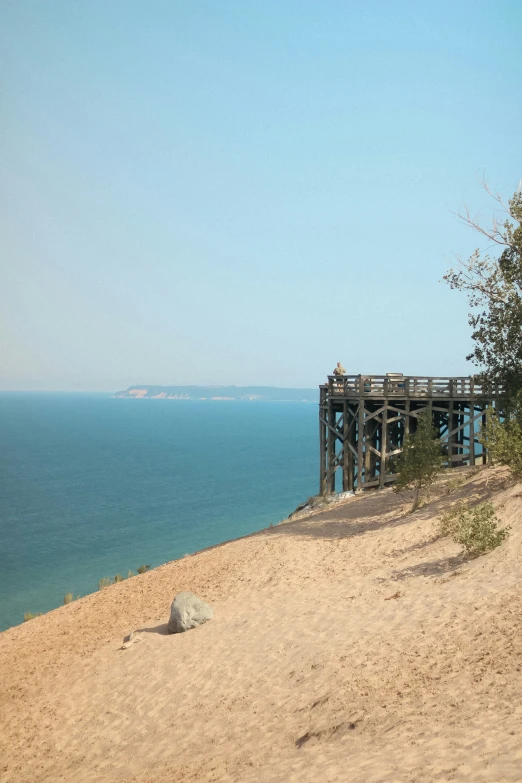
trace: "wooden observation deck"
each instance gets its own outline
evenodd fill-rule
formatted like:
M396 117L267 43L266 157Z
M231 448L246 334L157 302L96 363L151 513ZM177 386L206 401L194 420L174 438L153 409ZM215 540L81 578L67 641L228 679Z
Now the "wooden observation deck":
M403 376L395 373L384 376L370 375L328 376L328 383L320 386L319 422L320 426L320 494L329 494L340 490L340 483L336 484L336 476L342 476L342 490L346 491L385 486L396 479L395 469L397 456L401 453L405 435L416 430L419 413L429 410L449 467L486 463L486 453L477 438L480 425L485 419L485 411L495 398L495 393L488 393L471 377L456 377L448 378Z

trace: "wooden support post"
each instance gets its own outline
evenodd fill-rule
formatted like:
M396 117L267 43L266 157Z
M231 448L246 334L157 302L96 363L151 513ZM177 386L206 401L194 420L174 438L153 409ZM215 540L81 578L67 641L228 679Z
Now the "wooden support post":
M474 420L475 412L475 404L473 398L469 405L469 413L470 417L469 430L469 465L474 467L475 463L475 424Z
M463 428L459 428L455 435L455 439L457 456L461 459L463 452ZM461 403L457 401L456 406L457 411L454 417L454 429L461 427L462 421L461 407ZM456 462L460 463L460 459Z
M490 457L487 449L483 446L483 464L485 465L489 463L490 461ZM487 414L484 410L482 417L482 429L484 432L487 426Z
M453 444L454 436L450 434L454 427L453 426L454 414L453 416L454 406L454 401L453 397L454 391L454 384L453 380L449 380L449 395L450 397L448 407L448 467L452 468L453 462L452 458L453 456Z
M358 423L357 440L358 438L358 457L357 461L358 465L357 478L357 487L356 491L358 492L362 491L363 485L363 458L364 432L364 412L365 410L362 396L359 400Z
M387 429L388 409L387 400L385 400L385 408L382 414L381 444L381 458L380 465L379 484L380 488L384 488L385 484L385 480L387 459L386 455L387 449Z
M379 443L380 433L380 427L378 419L376 418L373 424L373 428L370 441L371 445L376 451ZM378 457L374 452L370 450L369 471L368 475L372 478L375 478L377 475L377 461Z
M469 462L470 466L475 466L475 420L474 422L475 414L475 400L474 396L475 392L474 385L475 387L475 381L473 377L470 380L470 397L471 397L469 405L470 418L469 435Z
M349 428L348 405L346 398L343 402L343 478L343 491L348 491L350 482L350 461L349 459L350 451L348 443L349 437Z
M327 493L326 480L326 456L326 444L327 434L326 427L321 419L325 417L326 413L325 398L325 390L321 388L320 393L319 420L320 455L320 474L319 491L320 495L324 495Z
M433 379L429 377L428 382L428 414L430 422L433 423Z
M464 461L465 449L465 435L464 431L465 415L465 407L464 403L459 403L459 411L458 424L461 428L459 431L459 454Z
M345 448L348 448L349 479L347 488L349 491L353 491L356 483L354 482L355 464L354 455L350 446L352 446L355 450L357 446L355 410L350 405L350 422L348 434L348 442L345 441Z
M327 420L329 425L328 429L327 452L327 493L332 495L335 491L335 472L334 467L336 452L336 438L334 433L336 424L336 416L333 402L332 402L331 398L328 402L328 416Z
M364 470L365 482L369 480L372 476L371 464L372 462L372 453L370 449L370 445L375 446L373 434L374 435L376 431L376 424L374 420L369 421L371 422L366 422L365 427L365 440L364 463Z

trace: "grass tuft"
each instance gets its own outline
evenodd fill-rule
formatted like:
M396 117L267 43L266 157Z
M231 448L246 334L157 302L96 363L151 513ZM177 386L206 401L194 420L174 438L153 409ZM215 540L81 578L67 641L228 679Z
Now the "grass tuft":
M25 612L24 615L24 622L26 622L34 618L42 615L41 611L37 613Z
M151 566L152 565L140 565L137 569L137 573L140 574L142 574L150 570Z
M99 590L102 590L110 585L111 581L108 577L104 577L99 580L98 587Z
M449 479L446 484L445 487L446 494L450 494L463 485L466 481L467 477L463 476L456 476Z

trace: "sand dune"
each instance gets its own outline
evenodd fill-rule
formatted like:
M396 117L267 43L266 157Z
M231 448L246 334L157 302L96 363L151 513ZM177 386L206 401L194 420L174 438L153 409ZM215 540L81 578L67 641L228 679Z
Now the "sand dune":
M168 564L0 634L0 781L7 783L55 781L126 781L130 783L320 781L383 783L419 781L465 781L497 783L522 780L522 485L504 487L506 472L490 468L475 475L448 496L440 483L434 500L414 515L407 514L408 500L387 490L358 497L340 506ZM461 498L491 499L502 522L512 526L510 537L498 550L475 560L466 560L451 540L438 538L436 520L442 508ZM166 635L166 623L173 594L191 589L214 606L216 619L184 635ZM122 650L123 637L131 630L141 630L142 641Z

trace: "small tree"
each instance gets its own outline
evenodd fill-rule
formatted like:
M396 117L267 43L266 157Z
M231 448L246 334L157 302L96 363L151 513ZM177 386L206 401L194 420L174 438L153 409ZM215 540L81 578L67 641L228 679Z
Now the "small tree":
M412 508L412 513L418 508L420 491L423 487L428 487L432 484L442 467L444 459L440 442L436 437L436 433L429 415L425 411L419 415L417 428L414 434L405 437L402 452L397 461L398 478L393 488L394 492L399 492L409 489L414 489L415 493Z
M494 409L488 408L486 416L486 425L481 429L480 442L487 449L492 462L508 466L516 479L522 478L522 393L518 392L512 399L511 403L506 411L504 420L502 420Z

